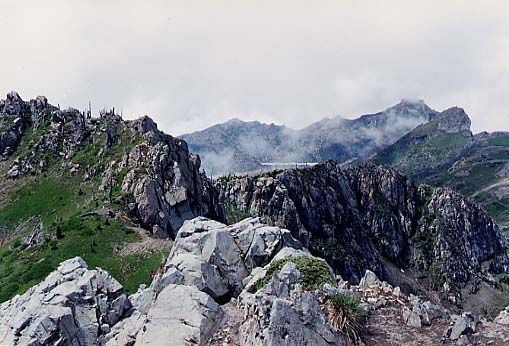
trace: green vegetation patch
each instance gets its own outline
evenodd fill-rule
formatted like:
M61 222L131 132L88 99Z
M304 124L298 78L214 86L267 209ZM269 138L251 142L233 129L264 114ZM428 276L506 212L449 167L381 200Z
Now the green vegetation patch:
M63 261L76 256L82 257L92 269L99 267L107 271L125 287L127 293L135 292L139 285L143 283L150 283L150 272L158 267L167 254L159 252L127 255L122 257L114 250L132 241L138 241L139 237L136 233L132 233L119 219L107 219L100 217L83 217L75 216L64 222L51 226L49 232L55 235L60 232L60 236L51 237L47 235L43 243L22 250L16 241L11 244L0 247L0 302L10 299L14 295L23 293L32 286L40 282Z
M127 293L133 293L141 283L150 283L150 272L158 267L167 254L162 252L136 253L121 257L118 251L128 243L140 241L139 235L127 227L126 221L119 218L99 217L80 217L84 213L105 207L118 211L123 208L122 203L104 204L104 194L97 191L101 179L100 170L91 182L83 182L84 167L95 165L104 165L112 160L118 160L142 139L138 136L132 137L128 131L118 129L119 138L102 156L97 156L105 140L104 134L90 136L72 158L72 163L80 163L80 169L75 176L71 176L69 170L61 167L62 159L55 155L48 163L47 170L43 173L21 179L17 189L9 193L8 202L0 211L0 238L11 241L0 247L0 302L10 299L16 294L22 294L30 287L39 283L63 261L76 256L82 257L92 269L99 267L107 271L125 287ZM22 141L15 154L21 156L29 152L33 146L32 140L36 140L47 131L47 124L42 124L33 136L24 136ZM42 242L27 248L23 246L24 240L39 222L42 227ZM114 200L121 195L118 183L113 191ZM25 224L30 227L19 227Z
M492 202L484 206L489 215L498 223L502 225L506 225L509 224L509 197L501 197L503 198L493 200Z
M283 268L286 263L291 262L295 263L297 269L301 272L302 276L298 281L305 290L315 290L320 288L325 284L335 285L330 273L327 263L321 259L305 256L295 257L289 256L278 260L272 261L263 279L262 279L256 283L256 290L263 288L270 280L274 273L278 272Z
M421 131L423 136L427 138L418 139L403 146L394 145L383 151L377 158L377 163L392 165L401 170L407 174L413 175L417 173L421 170L426 170L437 167L447 162L447 160L459 150L467 146L470 141L470 137L466 134L462 132L458 133L443 133L434 137L429 137L429 133L425 125L413 134L417 137Z
M5 232L11 231L22 221L27 219L32 216L40 216L46 225L55 221L55 220L67 218L76 213L85 204L85 200L90 197L96 188L91 184L81 184L83 177L57 176L50 176L42 174L11 193L10 201L4 208L0 210L0 224Z

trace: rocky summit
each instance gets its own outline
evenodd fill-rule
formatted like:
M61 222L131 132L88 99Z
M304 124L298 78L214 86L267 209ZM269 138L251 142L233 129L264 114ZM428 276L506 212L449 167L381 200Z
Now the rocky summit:
M100 174L102 181L99 189L104 191L119 185L123 193L131 195L133 199L128 205L130 215L136 217L142 226L153 229L155 233L164 238L178 229L184 220L197 215L215 214L212 201L214 197L206 178L199 172L200 166L199 157L189 153L186 143L158 130L156 124L146 116L133 121L125 121L113 111L102 113L99 119L93 119L86 114L75 109L60 110L49 104L44 96L28 102L23 102L17 93L12 92L0 104L0 114L5 114L4 123L13 118L11 126L4 125L0 135L4 158L12 155L24 136L30 138L25 149L17 151L18 156L11 162L7 175L13 179L30 173L42 173L55 158L61 158L74 174L79 170L84 170L84 179L90 180ZM73 161L78 151L94 143L94 137L105 137L98 149L97 156L107 156L109 149L115 144L123 144L129 148L118 159L106 160L85 166Z
M0 202L0 252L2 271L0 278L0 301L4 301L38 283L64 260L77 256L114 274L129 292L135 291L138 285L148 280L149 275L171 246L171 240L184 221L202 215L224 221L224 213L217 202L218 193L200 169L201 163L198 156L190 153L185 142L160 131L154 121L146 116L133 120L124 120L113 110L103 110L95 118L89 110L61 109L50 104L44 96L26 102L14 91L0 102L0 188L2 195Z

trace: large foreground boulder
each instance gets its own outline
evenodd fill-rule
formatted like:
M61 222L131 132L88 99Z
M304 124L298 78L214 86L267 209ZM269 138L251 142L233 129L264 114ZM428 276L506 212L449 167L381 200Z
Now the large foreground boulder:
M46 345L50 344L69 345L98 345L100 337L109 332L111 327L126 315L131 308L130 302L124 293L123 287L106 272L100 269L88 270L85 262L81 258L77 257L61 263L57 270L49 275L42 283L29 289L25 294L16 296L12 299L0 305L0 345Z
M156 303L149 311L141 332L137 335L136 344L143 345L157 345L178 346L191 344L200 345L204 345L216 329L218 324L222 318L223 312L219 305L208 295L200 291L195 286L175 285L168 285L159 295Z
M166 263L166 272L155 280L154 285L155 291L161 291L168 284L181 284L192 285L212 296L217 301L222 302L239 295L244 287L243 281L254 267L264 267L283 247L290 246L298 248L303 247L300 243L291 237L289 231L275 227L269 227L261 223L259 219L249 218L234 225L229 226L201 217L186 221L179 231L173 247Z
M130 317L116 325L105 339L109 345L215 345L213 336L224 330L225 322L233 315L246 314L236 336L230 335L225 342L232 345L343 345L346 339L329 327L316 295L303 289L298 282L301 274L290 260L281 271L268 278L268 285L258 293L251 292L257 281L263 278L272 263L285 259L306 256L318 260L302 249L302 245L290 235L289 231L275 227L269 227L261 223L259 219L247 219L234 225L229 226L201 217L185 222L180 229L166 264L164 273L158 274L150 287L143 287L135 294L130 297L135 310ZM321 261L326 268L325 274L330 282L334 282L334 276L327 264ZM231 343L232 337L239 339L239 343ZM226 310L220 305L227 306Z

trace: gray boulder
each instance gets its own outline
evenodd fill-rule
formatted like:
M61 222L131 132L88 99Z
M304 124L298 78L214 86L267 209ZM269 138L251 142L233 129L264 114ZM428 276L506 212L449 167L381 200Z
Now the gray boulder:
M137 335L136 340L136 345L165 345L169 346L198 345L204 345L217 328L223 317L223 312L219 305L208 295L200 291L195 286L173 285L169 285L160 293L155 303L148 312L147 316L140 331Z
M230 226L202 217L197 217L184 223L179 230L166 264L167 270L160 279L156 280L155 288L158 292L170 283L192 285L209 294L218 301L231 297L237 297L244 288L246 280L253 268L265 266L276 257L296 255L310 255L306 250L299 250L303 247L287 230L262 224L259 219L247 219L236 224ZM181 278L176 272L182 273ZM288 247L293 246L298 249Z
M371 286L376 286L380 284L381 284L381 282L376 275L376 274L369 270L366 270L365 274L362 278L359 284L359 287L366 288L367 288Z
M494 322L504 325L509 325L509 306L507 307L499 313L499 315L495 318Z
M246 267L250 270L256 267L264 267L284 246L290 246L298 249L303 248L302 244L291 236L291 234L288 230L277 227L268 226L261 222L261 218L248 218L230 227L229 228L242 252Z
M441 306L434 304L429 301L422 303L421 302L418 297L414 296L410 297L411 308L405 306L402 310L402 318L406 325L416 328L420 328L423 326L430 326L435 320L439 319L448 320L449 316L446 310Z
M463 312L460 316L455 316L453 325L448 328L446 335L452 340L458 340L463 334L468 336L474 334L477 330L477 326L478 322L477 318L468 312Z
M231 232L227 230L225 224L199 217L189 221L186 221L179 231L166 264L167 271L162 275L161 279L154 282L154 288L158 293L169 284L183 284L195 286L200 290L209 294L215 299L219 301L239 294L243 287L242 281L248 274L241 256L241 252Z
M31 288L25 294L16 296L12 299L0 305L0 344L13 345L43 345L54 343L69 345L98 345L100 337L125 316L131 308L131 304L124 293L122 286L106 272L100 269L88 270L85 262L81 258L77 257L61 263L57 270L53 272L40 284Z

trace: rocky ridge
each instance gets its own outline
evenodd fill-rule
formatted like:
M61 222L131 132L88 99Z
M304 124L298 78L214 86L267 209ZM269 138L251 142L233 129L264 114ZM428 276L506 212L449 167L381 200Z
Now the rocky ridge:
M166 271L158 275L150 287L144 288L130 298L136 310L133 315L112 329L107 345L150 344L186 345L190 344L207 345L223 341L239 345L305 345L312 340L319 345L343 345L346 341L345 337L333 331L328 325L314 293L303 291L297 283L301 274L290 261L280 272L276 273L266 287L254 293L254 283L260 280L272 261L290 256L311 256L290 234L287 230L264 225L257 219L248 219L235 225L229 226L202 218L197 218L185 223L178 233L174 246L165 265ZM233 317L238 317L237 334L225 332L222 327ZM296 330L301 330L301 334L295 335Z
M267 175L226 178L217 181L222 200L232 216L246 213L260 217L269 224L287 229L315 255L326 259L335 272L351 282L358 283L366 270L373 270L379 277L410 292L424 292L431 288L438 291L443 298L455 302L460 300L462 290L473 285L473 292L482 284L494 285L491 273L505 272L507 264L506 240L493 220L481 209L467 199L451 190L416 185L406 177L389 168L369 165L344 170L334 163L329 162L312 168L289 170L273 175Z
M86 263L81 258L77 257L64 262L40 284L30 289L26 293L0 305L0 345L96 345L103 335L107 334L112 326L125 317L131 309L131 303L125 294L122 286L106 272L100 269L88 270Z

